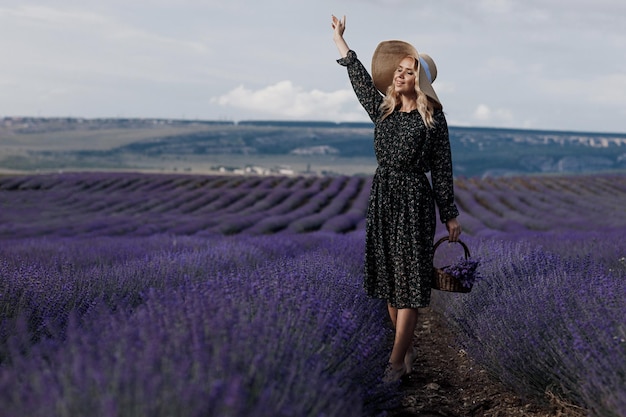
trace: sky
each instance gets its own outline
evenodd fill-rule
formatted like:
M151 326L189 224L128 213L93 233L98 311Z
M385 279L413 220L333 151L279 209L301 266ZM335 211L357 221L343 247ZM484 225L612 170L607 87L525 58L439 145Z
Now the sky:
M350 86L346 70L335 62L339 55L332 39L331 15L347 16L345 40L369 70L372 52L381 40L402 39L434 58L438 72L434 87L443 104L449 125L626 133L626 32L623 28L626 6L624 0L306 0L40 0L1 0L0 9L0 117L167 118L196 120L273 120L368 121Z

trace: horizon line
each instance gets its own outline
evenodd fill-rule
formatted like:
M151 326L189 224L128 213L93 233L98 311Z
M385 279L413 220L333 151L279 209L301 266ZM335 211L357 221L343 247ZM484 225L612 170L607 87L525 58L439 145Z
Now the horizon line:
M0 121L4 122L9 121L32 120L44 120L109 121L117 120L124 121L143 121L162 122L214 124L235 125L248 125L263 124L267 125L276 124L289 124L298 125L313 124L333 126L353 126L358 125L370 127L374 126L373 122L369 121L343 121L299 119L243 119L239 120L227 119L197 119L166 117L123 117L119 116L111 117L55 116L0 116ZM626 136L626 132L603 131L581 130L569 130L553 128L500 127L496 126L472 125L456 125L452 124L448 126L452 129L476 129L495 130L539 132L552 133L570 133L603 134L622 136Z

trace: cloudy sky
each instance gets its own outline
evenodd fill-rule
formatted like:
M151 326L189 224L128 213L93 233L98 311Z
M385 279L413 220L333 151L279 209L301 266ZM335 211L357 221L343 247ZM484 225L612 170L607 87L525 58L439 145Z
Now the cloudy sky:
M439 75L434 85L446 111L450 125L612 132L626 133L626 32L623 28L626 6L624 0L343 0L45 0L1 0L0 7L0 116L83 117L150 117L219 120L302 120L367 121L350 87L345 69L336 64L338 53L332 41L331 14L347 16L346 40L369 69L372 51L380 40L403 39L435 58Z

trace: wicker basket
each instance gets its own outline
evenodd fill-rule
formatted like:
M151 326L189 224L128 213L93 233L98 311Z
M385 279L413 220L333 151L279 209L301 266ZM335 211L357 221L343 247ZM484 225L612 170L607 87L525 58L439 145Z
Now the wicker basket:
M443 271L445 267L439 268L433 266L432 288L443 291L463 293L468 293L471 291L471 287L466 287L455 277ZM435 243L433 249L433 254L442 243L449 240L448 236L444 236ZM463 247L465 259L470 258L470 253L466 244L460 240L455 243L459 243Z

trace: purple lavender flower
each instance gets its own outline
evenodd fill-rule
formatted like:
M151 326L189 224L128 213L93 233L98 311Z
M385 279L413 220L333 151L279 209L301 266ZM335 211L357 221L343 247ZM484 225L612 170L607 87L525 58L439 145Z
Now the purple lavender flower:
M478 268L480 264L480 260L473 258L460 258L458 262L452 265L443 267L442 270L447 273L458 279L465 288L470 288L479 280L483 278Z

